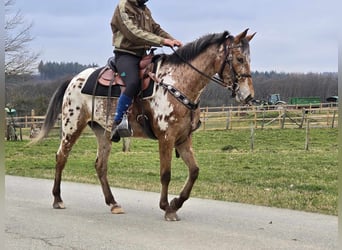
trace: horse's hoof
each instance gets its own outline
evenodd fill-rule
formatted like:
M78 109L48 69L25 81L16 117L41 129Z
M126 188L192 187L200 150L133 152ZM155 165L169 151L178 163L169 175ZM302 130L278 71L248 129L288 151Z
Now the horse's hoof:
M164 217L166 221L180 221L180 219L176 213L177 212L167 212L166 214L165 212L165 217Z
M114 205L112 205L111 212L113 214L123 214L125 213L121 206L116 204Z
M65 209L64 203L62 202L56 202L54 203L53 204L53 208L56 209Z

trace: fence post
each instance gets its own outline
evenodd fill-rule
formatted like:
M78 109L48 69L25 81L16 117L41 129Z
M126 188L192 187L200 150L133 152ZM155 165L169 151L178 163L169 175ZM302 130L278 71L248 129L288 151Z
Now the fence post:
M33 108L31 111L31 127L34 126L35 122L35 118L34 120L35 115L35 111Z
M203 129L204 132L206 128L206 118L207 120L206 116L208 109L208 107L204 108L206 109L203 109L201 113L203 114L203 116L201 126Z
M257 111L255 107L252 108L254 112L254 125L256 129L257 127Z
M250 126L251 130L250 143L250 148L253 153L254 149L254 128L252 122Z
M332 124L332 128L334 128L335 117L336 115L336 110L334 110L333 115Z
M299 128L302 128L303 126L304 121L306 116L306 110L304 107L302 110L302 118Z
M306 132L305 145L304 149L307 150L309 150L309 140L310 124L309 119L307 119L306 128Z
M231 107L229 117L230 124L229 125L229 129L233 129L233 107Z
M282 119L281 124L281 129L284 129L285 125L286 113L286 108L284 108L283 111Z
M131 139L128 137L124 137L123 140L123 144L122 151L125 152L130 152Z
M227 113L226 126L226 130L228 130L230 125L230 110L228 109Z

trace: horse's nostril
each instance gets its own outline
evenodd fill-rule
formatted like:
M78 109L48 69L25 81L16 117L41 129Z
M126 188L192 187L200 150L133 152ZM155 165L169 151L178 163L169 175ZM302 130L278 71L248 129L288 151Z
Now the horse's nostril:
M248 103L252 103L252 102L254 98L253 99L252 95L248 95L245 100L245 103L250 104Z

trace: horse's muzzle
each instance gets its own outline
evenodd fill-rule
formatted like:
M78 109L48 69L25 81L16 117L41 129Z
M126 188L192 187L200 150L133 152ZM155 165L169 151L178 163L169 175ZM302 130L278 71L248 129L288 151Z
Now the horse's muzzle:
M254 97L253 99L252 95L248 95L244 102L245 102L245 104L252 106L254 101Z
M254 98L252 93L250 93L249 89L243 88L239 88L237 92L234 92L236 101L243 104L247 104L250 105L252 101ZM234 96L233 94L232 96Z

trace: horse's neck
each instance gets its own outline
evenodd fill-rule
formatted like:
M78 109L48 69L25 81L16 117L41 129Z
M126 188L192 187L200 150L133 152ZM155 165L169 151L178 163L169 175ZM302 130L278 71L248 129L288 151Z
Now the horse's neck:
M189 98L192 102L197 102L202 92L210 81L206 76L211 77L216 73L213 66L215 60L210 58L214 56L208 57L207 53L203 53L193 60L190 64L198 70L204 74L198 72L190 66L186 64L176 65L172 65L171 68L167 66L169 73L164 79L164 83L172 85L180 91Z

